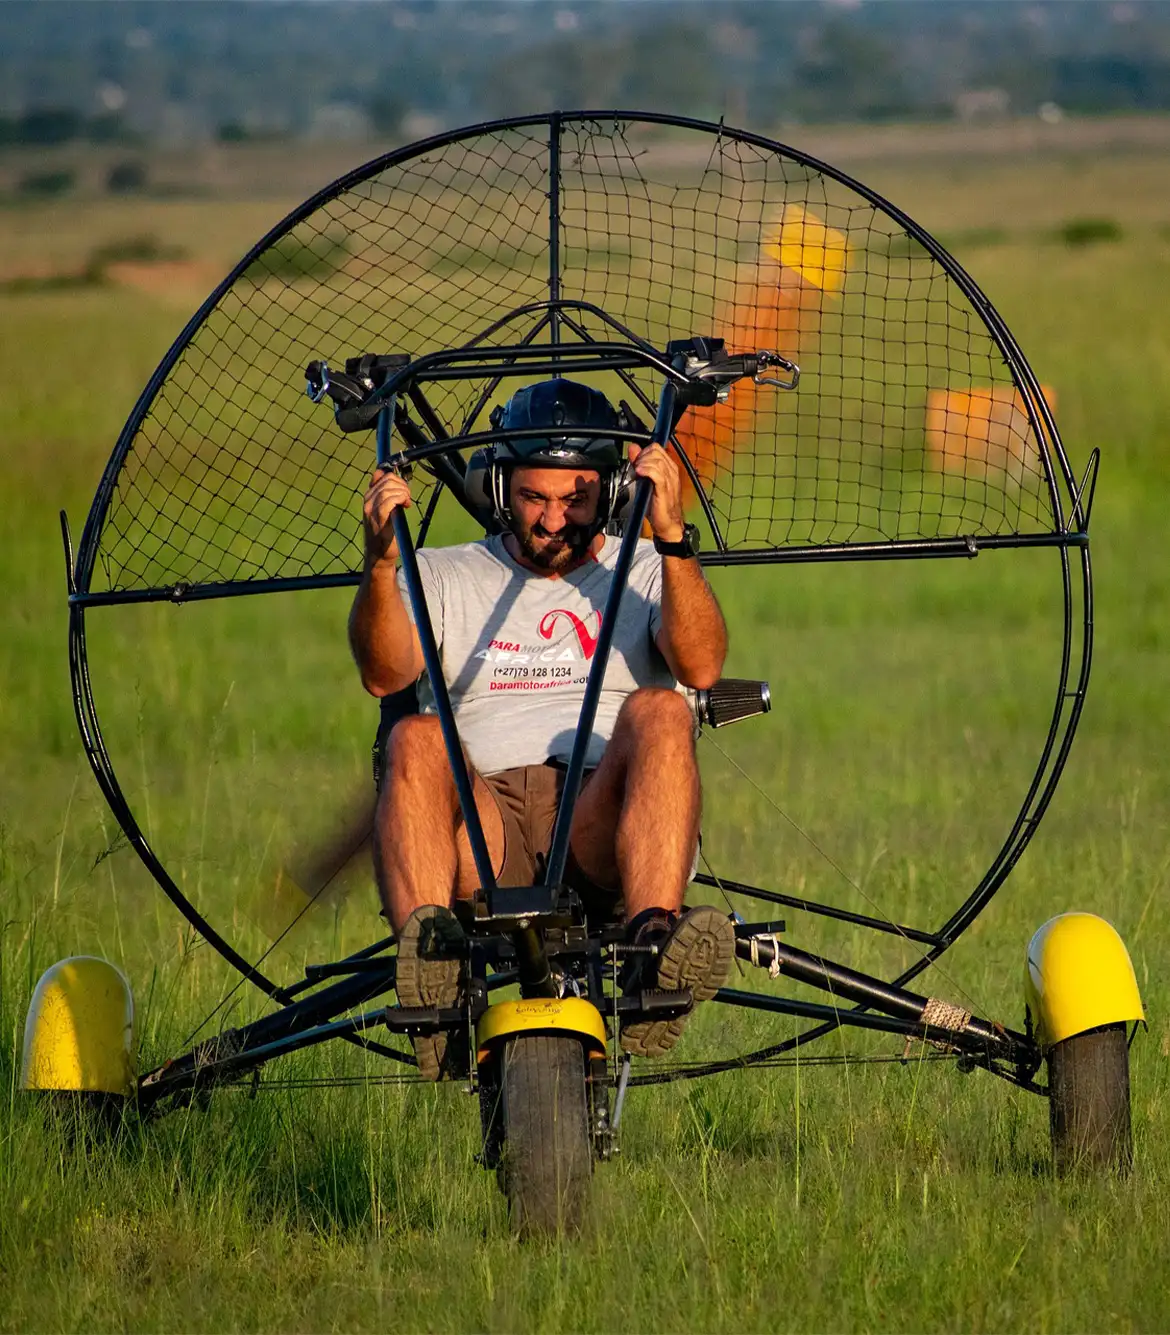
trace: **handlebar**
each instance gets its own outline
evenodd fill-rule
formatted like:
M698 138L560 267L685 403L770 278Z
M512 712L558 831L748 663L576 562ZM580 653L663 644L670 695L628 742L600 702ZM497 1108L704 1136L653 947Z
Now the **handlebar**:
M668 342L665 356L630 347L635 361L614 361L616 344L596 348L597 369L612 369L617 365L656 364L675 381L676 394L673 427L689 406L710 406L727 401L733 384L750 377L755 384L787 390L796 389L800 375L799 366L778 352L766 350L730 355L719 337L698 337ZM366 354L346 359L344 372L333 370L324 359L313 360L305 367L306 393L315 404L328 397L332 402L337 423L346 432L374 426L384 403L383 385L412 364L408 354ZM469 366L457 373L451 366L428 373L420 367L420 379L481 376L483 367ZM483 349L484 353L522 352L552 356L551 352L540 346L527 346L522 349ZM524 374L525 368L514 360L510 366L495 368L495 374ZM571 349L579 357L589 353L590 345ZM775 367L785 373L782 378L765 373ZM460 349L462 356L475 355L475 348ZM558 345L557 352L563 357L565 345Z

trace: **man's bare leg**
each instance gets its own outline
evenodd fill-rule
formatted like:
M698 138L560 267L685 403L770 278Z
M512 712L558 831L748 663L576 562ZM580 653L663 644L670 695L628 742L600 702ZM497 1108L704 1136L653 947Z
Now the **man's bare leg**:
M583 871L602 885L621 884L626 906L627 927L635 944L658 947L652 964L646 956L633 957L623 984L628 989L653 985L672 991L689 989L696 1002L711 999L726 980L734 961L734 931L727 915L709 906L698 906L679 916L699 834L700 784L694 748L693 717L684 697L675 692L652 688L636 691L625 703L602 761L579 801L572 831L574 856ZM666 1020L638 1020L622 1025L621 1042L624 1051L641 1056L658 1056L670 1050L682 1034L686 1015Z
M425 905L450 905L456 897L469 898L479 884L438 719L427 715L413 715L399 721L391 731L386 758L385 775L375 817L374 840L375 871L383 906L395 933L399 933L414 910ZM504 841L502 817L482 778L473 774L475 797L493 867L497 872L503 863Z
M622 885L628 921L651 907L679 913L698 841L700 809L700 779L695 752L693 715L685 698L677 692L660 688L643 688L630 695L620 711L610 743L576 805L571 838L572 854L585 874L602 886Z
M460 984L462 932L449 907L456 897L470 898L479 883L438 721L432 716L411 716L398 722L390 733L385 775L375 819L374 842L375 866L382 901L398 941L396 987L400 1006L446 1008L457 1004ZM498 868L503 862L503 823L494 800L480 777L472 776L477 805L493 865ZM447 1034L417 1036L412 1040L421 1076L438 1081L446 1069Z

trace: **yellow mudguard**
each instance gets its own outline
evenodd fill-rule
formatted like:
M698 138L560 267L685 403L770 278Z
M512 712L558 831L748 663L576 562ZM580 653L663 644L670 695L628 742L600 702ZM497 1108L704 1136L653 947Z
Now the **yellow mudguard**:
M128 1096L133 1092L136 1080L133 1000L129 984L121 971L101 958L81 956L57 962L44 973L34 991L25 1026L21 1083L23 1089L104 1093Z
M1042 1052L1072 1036L1107 1024L1139 1021L1145 1018L1132 964L1119 934L1107 921L1093 914L1074 912L1054 917L1037 931L1028 946L1025 983L1026 1002L1036 1038Z
M523 1033L563 1034L578 1037L590 1051L604 1055L606 1047L605 1027L601 1014L593 1004L582 998L569 997L560 999L537 998L502 1002L490 1006L479 1020L476 1033L479 1061L488 1058L493 1047L507 1039Z

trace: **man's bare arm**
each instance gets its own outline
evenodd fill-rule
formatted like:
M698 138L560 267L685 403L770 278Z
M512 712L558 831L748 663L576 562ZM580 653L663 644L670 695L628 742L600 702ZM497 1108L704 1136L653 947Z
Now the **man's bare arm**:
M697 559L666 556L663 560L663 586L662 623L656 636L656 643L674 677L685 686L695 689L708 689L718 681L722 673L728 646L726 626L716 598ZM679 540L663 537L664 541Z
M349 618L349 642L364 688L378 699L402 689L418 678L424 666L420 642L398 587L396 567L397 552L391 516L394 509L411 504L408 485L396 474L385 472L376 474L364 499L363 516L365 555L363 575Z
M719 605L696 558L663 557L663 618L655 642L675 678L684 685L696 689L707 689L720 678L727 651L727 631ZM637 476L650 478L654 487L648 513L651 530L662 542L680 542L683 536L684 521L681 498L681 481L678 465L659 444L644 448L631 444L630 455Z

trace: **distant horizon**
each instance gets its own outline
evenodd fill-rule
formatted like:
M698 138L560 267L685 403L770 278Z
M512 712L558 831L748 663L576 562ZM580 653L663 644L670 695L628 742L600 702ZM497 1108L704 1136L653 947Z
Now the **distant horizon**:
M716 7L648 0L292 0L168 0L53 0L53 4L0 5L0 143L57 143L73 138L190 144L274 136L363 137L395 135L409 117L428 117L447 127L543 108L646 108L745 125L977 119L1037 114L1044 107L1075 115L1170 110L1170 2L1091 4L1070 0L1044 0L1027 5L986 0L724 0Z

